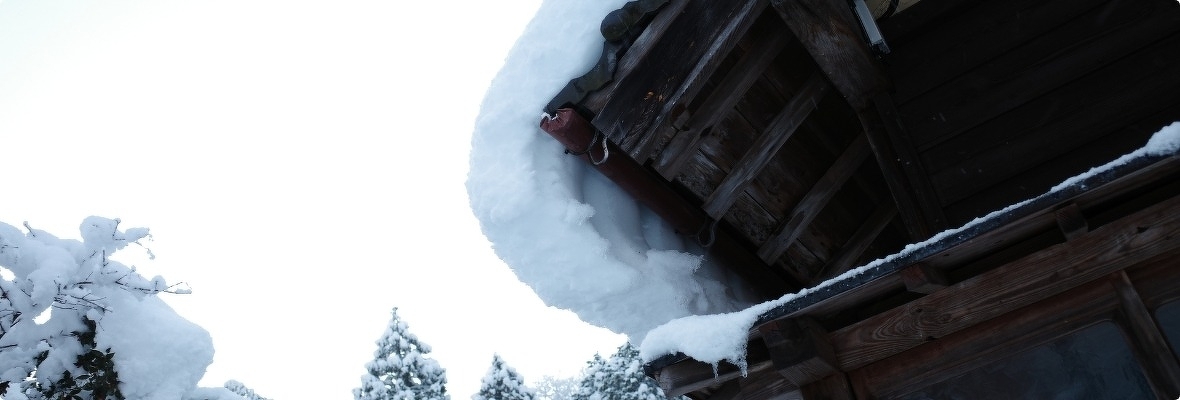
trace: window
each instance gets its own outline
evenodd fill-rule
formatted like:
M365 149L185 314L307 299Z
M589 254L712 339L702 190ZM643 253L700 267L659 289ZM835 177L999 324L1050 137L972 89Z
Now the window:
M1177 352L1178 345L1180 345L1180 301L1171 301L1161 306L1156 310L1155 315L1159 328L1164 334L1174 354L1180 357L1180 353Z
M962 375L943 381L902 397L915 400L936 399L1070 399L1093 398L1154 399L1152 391L1124 336L1116 325L1109 321L1104 321L999 361L981 366ZM1173 311L1176 321L1180 326L1180 313ZM1180 334L1179 325L1176 333Z

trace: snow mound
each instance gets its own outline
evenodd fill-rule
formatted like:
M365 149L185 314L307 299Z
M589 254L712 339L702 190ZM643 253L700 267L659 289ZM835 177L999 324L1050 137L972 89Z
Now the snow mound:
M485 96L474 130L467 187L473 211L496 252L525 284L529 285L546 304L575 312L582 320L629 336L636 343L652 328L671 319L690 315L734 311L750 304L743 294L731 292L727 284L733 277L711 263L695 243L677 235L659 217L637 203L606 178L580 160L563 153L563 147L538 128L544 106L571 79L588 71L600 53L603 39L598 29L601 17L625 4L623 0L593 1L552 0L544 2L509 55Z

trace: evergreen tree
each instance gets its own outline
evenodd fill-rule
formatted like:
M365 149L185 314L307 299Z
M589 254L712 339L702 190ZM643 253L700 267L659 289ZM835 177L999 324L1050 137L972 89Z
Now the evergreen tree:
M537 400L571 400L574 393L578 391L581 378L577 376L573 377L556 377L546 375L536 382L534 390Z
M481 387L478 393L472 396L472 400L535 400L535 394L524 385L522 377L511 367L506 364L497 353L493 358L492 365L483 379Z
M607 360L596 354L588 364L577 392L571 398L575 400L665 400L666 396L654 381L643 373L643 363L638 351L629 342L618 348L616 353Z
M368 374L362 376L361 386L353 391L356 400L450 400L445 388L446 381L445 371L435 360L425 357L431 350L429 346L419 341L416 336L408 332L408 325L399 319L396 306L391 313L392 317L386 330L382 336L376 343L378 347L374 354L374 360L366 365Z
M237 380L230 380L224 383L225 388L247 400L271 400L257 394L256 392Z

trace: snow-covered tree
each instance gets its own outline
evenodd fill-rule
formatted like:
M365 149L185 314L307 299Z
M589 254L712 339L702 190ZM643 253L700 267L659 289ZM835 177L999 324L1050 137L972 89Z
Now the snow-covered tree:
M472 396L472 400L534 400L535 396L531 389L527 388L524 384L523 378L496 353L493 357L492 364L487 373L483 378L479 392Z
M583 378L576 393L571 398L575 400L665 400L666 396L654 381L643 373L643 363L638 351L629 342L619 347L615 354L607 360L596 354L592 360L588 362L583 374Z
M247 400L271 400L257 394L256 392L237 380L230 380L224 383L224 388L242 397Z
M145 398L185 398L193 394L205 368L212 360L212 345L207 332L180 317L155 295L164 292L188 292L168 285L160 276L148 280L129 267L109 258L116 252L149 236L145 228L119 229L120 220L89 217L80 225L82 241L61 239L25 224L27 234L8 224L0 223L0 397L11 400L96 398L101 399Z
M573 394L577 392L580 381L580 377L570 377L562 378L546 375L536 382L534 391L536 395L536 400L568 400L572 399Z
M356 400L450 400L445 387L446 382L445 371L436 361L426 356L431 350L428 345L419 341L417 337L408 331L408 325L398 317L396 307L391 312L392 316L385 332L376 343L378 347L374 354L374 360L365 365L368 373L362 376L361 386L352 391Z

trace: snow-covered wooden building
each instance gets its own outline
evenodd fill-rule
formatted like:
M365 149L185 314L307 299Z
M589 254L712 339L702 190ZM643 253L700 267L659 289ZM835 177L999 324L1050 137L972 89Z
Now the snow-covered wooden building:
M760 300L784 299L759 313L744 342L744 367L675 353L652 360L648 371L670 395L685 394L695 399L1176 398L1180 395L1180 167L1173 137L1143 147L1154 133L1180 119L1180 3L1174 0L868 0L637 0L610 14L602 21L603 53L595 68L571 81L548 105L541 127L665 220L676 231L708 248L709 256L740 277L737 284Z

